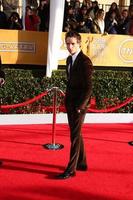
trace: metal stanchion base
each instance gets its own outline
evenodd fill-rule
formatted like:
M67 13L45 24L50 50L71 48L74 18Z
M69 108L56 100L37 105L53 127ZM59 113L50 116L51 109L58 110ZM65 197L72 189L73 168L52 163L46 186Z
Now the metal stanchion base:
M132 146L133 146L133 141L129 141L128 144Z
M42 145L44 148L52 150L59 150L65 147L63 146L65 145L59 144L48 144L50 143Z

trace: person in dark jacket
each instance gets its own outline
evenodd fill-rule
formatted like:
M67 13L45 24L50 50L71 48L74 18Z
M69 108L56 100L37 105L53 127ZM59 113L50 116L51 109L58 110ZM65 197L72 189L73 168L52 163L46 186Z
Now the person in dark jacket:
M40 4L38 8L37 9L37 13L40 18L39 31L41 31L48 32L49 28L50 13L50 4L48 0L40 0Z
M7 18L6 14L2 11L0 11L0 29L7 29Z
M17 12L13 12L12 14L11 12L11 15L8 20L8 28L14 30L22 30L23 28L22 21L18 13Z
M67 59L66 61L67 67L66 71L67 75L67 84L65 100L65 105L67 113L69 126L70 128L70 137L71 143L70 154L70 158L67 166L65 170L62 174L60 174L55 178L61 179L65 179L76 175L76 170L80 170L85 171L88 169L83 139L81 131L82 131L82 126L84 121L85 115L87 111L92 90L92 78L93 66L91 61L82 51L80 47L81 45L81 35L75 31L71 31L66 33L65 40L67 48L70 54Z

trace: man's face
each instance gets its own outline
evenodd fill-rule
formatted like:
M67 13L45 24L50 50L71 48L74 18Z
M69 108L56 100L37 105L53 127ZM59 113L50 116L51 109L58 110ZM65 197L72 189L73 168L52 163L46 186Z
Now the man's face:
M128 11L124 11L123 10L122 15L123 18L127 18L128 16Z
M69 52L69 53L73 55L74 54L80 49L80 42L76 39L78 38L72 37L67 37L66 40L66 45Z

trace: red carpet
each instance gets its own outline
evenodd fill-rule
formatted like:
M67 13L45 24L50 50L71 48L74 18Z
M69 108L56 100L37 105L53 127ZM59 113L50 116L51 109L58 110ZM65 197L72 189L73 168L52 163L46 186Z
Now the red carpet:
M128 145L128 142L133 140L133 124L85 124L83 128L83 133L87 154L89 169L87 172L77 172L76 177L65 180L57 180L53 177L64 170L68 160L69 155L69 131L67 125L57 125L56 130L56 142L64 145L63 150L47 150L42 147L42 144L51 143L52 137L52 125L32 125L0 126L0 159L4 161L0 168L0 200L72 200L133 200L133 146Z

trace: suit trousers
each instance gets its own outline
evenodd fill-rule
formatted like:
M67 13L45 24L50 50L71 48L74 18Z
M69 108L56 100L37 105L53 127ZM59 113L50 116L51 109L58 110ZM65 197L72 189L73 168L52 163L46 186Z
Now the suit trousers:
M81 131L87 109L82 111L81 113L78 113L76 109L73 107L68 107L66 106L67 113L69 126L70 128L70 138L71 142L70 153L70 157L69 162L66 170L75 171L78 165L79 166L87 165L86 162L86 155L84 145L83 139Z

